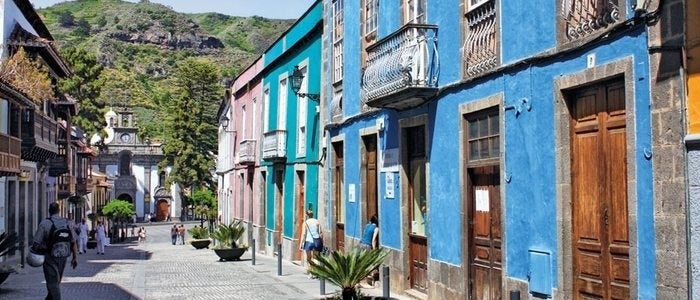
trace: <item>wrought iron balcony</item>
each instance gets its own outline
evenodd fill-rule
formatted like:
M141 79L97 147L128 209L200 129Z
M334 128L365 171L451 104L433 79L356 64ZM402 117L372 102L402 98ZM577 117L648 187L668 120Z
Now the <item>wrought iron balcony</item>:
M373 107L384 107L398 109L403 109L418 106L437 94L438 89L439 65L437 42L438 27L434 25L418 24L407 24L397 31L370 46L366 49L368 54L366 69L363 74L362 91L363 104Z
M241 141L240 146L238 153L238 164L248 165L255 164L256 140L248 139Z
M497 37L497 8L494 0L491 0L469 11L466 16L467 19L466 26L467 37L464 43L463 55L465 70L464 74L468 78L474 77L493 69L499 64L499 57L498 53L499 49Z
M59 199L67 198L74 195L75 189L75 177L69 174L65 174L57 177L57 195Z
M564 0L562 3L562 14L566 24L565 28L567 37L570 41L582 38L605 28L619 21L621 17L618 5L618 0Z
M41 162L53 157L58 153L57 136L58 127L56 121L40 112L33 110L25 110L22 120L22 127L21 158L25 160Z
M286 159L286 142L287 132L284 130L276 130L264 133L263 150L263 160L282 160Z
M21 139L6 134L0 133L0 176L11 176L16 175L20 173L21 140Z

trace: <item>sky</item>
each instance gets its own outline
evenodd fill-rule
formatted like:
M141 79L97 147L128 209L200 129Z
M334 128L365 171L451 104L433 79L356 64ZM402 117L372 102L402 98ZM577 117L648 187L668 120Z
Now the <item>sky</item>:
M268 18L277 19L297 19L316 1L312 0L210 0L148 0L153 3L159 3L170 7L174 10L183 13L193 13L216 12L228 15L237 16L251 16L256 15ZM66 2L66 0L30 0L36 9L48 7L61 2ZM137 2L137 0L127 0L131 2Z

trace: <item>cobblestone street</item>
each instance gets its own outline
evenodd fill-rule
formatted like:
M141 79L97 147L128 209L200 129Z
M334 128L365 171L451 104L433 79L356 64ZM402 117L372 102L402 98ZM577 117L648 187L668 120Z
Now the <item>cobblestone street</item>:
M74 270L67 266L61 286L63 299L317 299L321 298L319 281L310 279L304 274L302 267L288 262L283 262L282 276L277 276L277 258L256 254L256 265L252 265L250 251L246 252L241 261L233 262L219 262L213 251L205 249L197 250L190 245L171 245L169 231L171 224L146 226L148 237L147 242L139 243L135 242L111 245L106 248L106 255L97 255L95 249L90 249L88 253L79 255L79 266ZM27 266L16 274L12 274L7 281L0 286L0 299L43 299L46 294L45 284L41 268L34 268ZM381 295L381 288L362 290L365 295ZM330 296L338 289L327 283L326 288L326 296ZM195 224L187 224L188 229Z

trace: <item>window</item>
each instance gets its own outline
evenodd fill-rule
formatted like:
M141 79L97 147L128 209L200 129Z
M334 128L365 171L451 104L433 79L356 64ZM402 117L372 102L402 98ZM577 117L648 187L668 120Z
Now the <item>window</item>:
M263 93L263 106L264 104L263 111L263 132L269 132L270 113L269 109L270 105L270 93L269 88L266 88Z
M343 12L344 0L335 0L333 3L333 50L333 83L341 81L343 77Z
M281 130L286 130L286 124L287 100L288 92L287 81L287 77L285 73L285 77L281 79L279 83L278 97L277 124L276 129Z
M500 157L500 142L499 129L500 121L497 109L488 109L490 110L475 113L467 117L467 131L468 135L467 139L468 145L468 160L470 163L484 160L497 159Z
M465 0L466 11L462 22L465 39L463 43L463 49L464 75L468 78L472 78L478 76L495 68L499 63L499 40L498 35L497 8L495 0Z
M468 10L471 10L476 8L484 3L488 2L490 0L467 0L468 4Z
M419 24L426 24L426 18L425 14L426 8L426 0L403 0L403 18L404 24L412 23Z
M308 97L298 97L297 126L297 157L305 157L306 135L307 115L308 101ZM299 90L299 93L307 93L308 87L308 66L304 66L299 69L304 76Z
M376 36L376 34L378 19L377 15L378 11L378 0L363 0L363 35L366 38L373 36Z

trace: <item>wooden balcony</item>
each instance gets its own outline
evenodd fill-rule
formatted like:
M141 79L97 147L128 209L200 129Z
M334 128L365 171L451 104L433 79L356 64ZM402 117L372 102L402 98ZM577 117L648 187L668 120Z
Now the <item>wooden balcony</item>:
M25 110L22 122L21 158L30 161L42 162L53 157L58 153L57 136L57 122L51 118L35 110Z
M284 130L275 130L268 132L264 133L263 150L263 160L286 160L286 142L287 132Z
M77 177L75 181L75 190L76 196L83 196L89 194L92 190L92 180L88 178L81 177Z
M407 24L397 31L367 48L367 66L363 73L362 88L362 100L367 106L399 109L406 109L420 105L437 94L438 88L439 63L437 41L438 27L434 25L420 24Z
M56 177L64 174L69 172L69 168L66 157L65 155L59 155L55 157L48 160L49 174L49 176Z
M249 139L241 141L238 153L238 163L244 165L254 165L256 162L256 140Z
M6 134L0 133L0 176L14 176L20 174L21 139L11 136Z
M75 191L75 186L76 182L75 177L69 174L65 174L57 177L57 197L60 199L64 199L74 195Z

